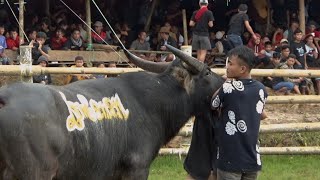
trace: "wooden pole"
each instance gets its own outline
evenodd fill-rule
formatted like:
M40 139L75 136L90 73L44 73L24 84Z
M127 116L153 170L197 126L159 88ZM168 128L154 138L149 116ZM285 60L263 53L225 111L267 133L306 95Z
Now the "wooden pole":
M20 66L16 66L19 68L15 71L19 73L20 73L21 77L21 81L29 83L31 83L33 82L32 73L32 57L31 50L32 52L32 47L28 45L29 46L21 46L19 47L20 53Z
M268 12L267 17L267 27L266 34L269 35L271 27L271 8L270 10L271 5L270 0L267 0L267 8L268 6L267 10L267 14Z
M316 154L320 155L320 147L260 147L260 153L264 155L299 155ZM187 147L185 148L164 148L160 149L159 154L160 155L187 155L188 151L189 148Z
M20 23L19 29L20 45L24 43L24 32L23 34L24 28L24 0L19 0L19 25Z
M320 123L318 122L316 123L297 123L281 124L277 124L261 125L260 128L260 132L261 134L272 133L284 133L303 132L319 132L320 130ZM186 126L182 128L178 134L178 136L181 136L188 137L192 136L193 131L192 133L193 127L191 126Z
M305 34L305 30L306 26L305 21L305 0L299 0L299 16L300 28L303 33L304 34Z
M187 22L186 11L184 8L182 11L183 24L184 36L184 45L188 45L188 37Z
M92 50L92 40L91 27L90 29L91 25L91 9L90 2L91 2L90 0L86 0L86 22L88 26L86 28L87 34L88 36L86 37L88 37L87 41L88 45L87 48L88 50Z
M155 9L158 4L158 0L152 0L152 3L149 15L148 16L147 21L145 25L144 29L147 33L149 31L152 18L153 14Z
M44 11L47 16L51 15L50 14L50 0L44 0L43 4L44 2Z

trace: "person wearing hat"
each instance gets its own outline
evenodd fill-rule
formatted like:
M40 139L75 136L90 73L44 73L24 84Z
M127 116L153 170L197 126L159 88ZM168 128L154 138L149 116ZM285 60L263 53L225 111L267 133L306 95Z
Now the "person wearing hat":
M159 31L161 38L159 44L158 42L157 50L160 51L165 51L167 50L165 45L167 45L167 44L177 48L177 43L170 35L169 36L170 32L169 28L165 27L161 27L160 31ZM169 62L174 60L175 58L176 57L172 54L161 54L160 57L161 58L157 61L164 61Z
M34 40L31 41L29 45L32 46L32 53L33 65L36 65L38 60L40 56L46 56L44 57L49 58L48 52L50 49L51 48L47 45L45 45L45 44L47 37L46 33L39 31L41 32L37 32L36 38L35 42Z
M94 31L92 31L92 41L93 43L104 44L104 40L105 41L107 40L107 36L105 32L103 32L103 26L102 22L98 21L96 21L93 26L94 26Z
M197 58L199 61L204 62L206 57L207 51L211 49L211 46L209 36L209 27L213 27L213 23L214 19L213 14L209 9L208 11L208 0L200 0L199 3L200 9L196 11L194 11L190 21L189 24L193 28L192 43L192 49L197 51Z
M52 83L51 77L50 74L40 74L42 75L33 76L33 82L35 83L39 83L47 85ZM47 67L48 65L48 61L47 57L42 55L38 58L37 63L40 67Z
M255 40L257 38L252 28L249 23L249 18L247 14L248 6L245 4L240 4L238 8L238 13L232 16L232 17L229 23L229 30L227 33L227 37L228 41L232 44L233 47L236 47L244 44L243 43L241 36L242 35L244 31L244 26L252 36Z
M275 52L277 52L281 53L282 47L284 46L288 46L289 44L288 40L286 39L281 39L280 41L280 45L275 48Z

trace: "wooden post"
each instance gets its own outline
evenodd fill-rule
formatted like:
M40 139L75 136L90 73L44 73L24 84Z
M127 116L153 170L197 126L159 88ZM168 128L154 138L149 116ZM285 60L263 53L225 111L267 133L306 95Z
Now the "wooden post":
M186 11L184 8L182 11L183 24L184 36L184 45L188 45L188 37L187 22Z
M44 0L43 4L44 2L44 11L47 16L51 15L50 14L50 0Z
M21 77L21 81L31 83L33 82L32 73L32 56L31 51L32 53L32 47L28 45L26 46L21 46L19 47L20 53L20 65Z
M148 32L150 27L151 22L154 11L158 3L158 0L153 0L151 8L149 15L147 19L147 21L144 28L145 31Z
M90 29L91 25L91 9L90 2L91 2L90 0L86 0L86 22L88 25L86 29L86 30L88 34L87 38L88 37L87 41L88 43L88 50L91 50L92 48L92 40L91 27Z
M300 28L304 35L305 33L305 27L306 29L305 20L305 1L303 0L299 0L299 7L300 11L299 11L300 13L299 14Z
M23 34L24 26L24 0L19 0L19 25L20 23L19 29L20 45L24 43L24 32Z
M269 35L271 27L271 8L270 10L271 5L270 0L267 0L268 7L267 5L268 8L267 11L268 12L267 17L267 27L266 34L268 34Z

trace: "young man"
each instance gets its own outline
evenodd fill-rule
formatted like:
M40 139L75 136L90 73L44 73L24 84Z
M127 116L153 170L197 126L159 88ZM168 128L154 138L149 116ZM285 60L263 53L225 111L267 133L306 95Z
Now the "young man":
M158 43L157 50L160 51L165 51L167 50L165 45L168 44L174 47L177 47L177 42L168 34L170 34L170 30L166 27L161 27L160 31L159 31L161 38L160 42ZM158 61L164 61L169 62L174 60L175 58L176 57L172 54L161 54L160 56L160 60Z
M50 74L43 74L39 75L33 76L33 82L36 83L40 83L46 85L51 84L52 82ZM47 67L48 65L48 60L46 56L40 56L37 62L40 67Z
M257 38L252 28L249 23L249 18L247 14L248 6L245 4L240 4L238 8L238 13L234 15L231 19L229 23L229 30L227 34L227 38L230 43L231 43L233 47L237 47L238 46L243 45L242 39L241 36L242 35L244 31L244 26L252 36L255 40Z
M294 31L294 40L291 44L290 42L290 49L291 53L295 55L296 56L298 61L296 63L294 67L296 68L294 69L307 69L308 67L307 63L306 62L306 51L305 44L302 40L303 35L301 30L299 29L298 29Z
M17 51L19 49L20 43L20 39L18 35L18 32L17 27L16 29L15 27L11 29L9 33L10 35L8 39L6 40L7 48L13 50L13 51Z
M70 74L72 75L68 75L66 79L66 84L67 84L77 81L81 80L90 79L92 78L92 75L84 74ZM84 68L84 58L81 56L76 56L75 59L75 65L71 66L71 68Z
M202 62L204 62L206 57L207 51L211 49L211 44L210 44L208 28L213 27L213 23L214 19L212 12L207 8L208 4L208 0L201 0L199 1L200 9L197 11L193 12L193 14L189 23L190 26L193 27L192 44L192 48L193 50L197 50L197 59Z
M92 42L95 43L101 44L105 44L104 41L107 41L107 35L103 30L103 26L102 22L98 21L96 21L94 25L94 31L96 32L95 34L92 30Z
M141 50L148 51L150 50L150 46L149 42L146 41L147 35L147 33L143 30L139 32L138 37L135 41L133 41L130 47L130 50ZM150 55L146 53L134 53L137 55L142 58L147 59L147 57Z
M267 117L263 111L267 97L267 93L263 84L251 78L250 72L254 63L255 56L252 50L244 46L238 46L230 51L228 56L229 60L227 66L227 78L232 80L227 80L219 91L214 94L212 104L213 110L218 110L220 115L216 131L218 140L217 165L217 180L224 180L229 179L236 180L247 179L253 180L257 179L258 173L261 169L261 162L259 150L258 139L260 124L260 120Z
M66 50L78 50L83 51L85 49L85 45L81 37L80 30L78 29L74 29L72 32L72 34L70 38L68 39L64 45L63 49Z

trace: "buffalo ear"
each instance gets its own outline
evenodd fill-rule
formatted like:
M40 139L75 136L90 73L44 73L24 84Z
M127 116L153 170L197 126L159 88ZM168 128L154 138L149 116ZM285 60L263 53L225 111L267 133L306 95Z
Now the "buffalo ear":
M175 66L177 67L173 67L172 71L170 72L171 76L173 76L178 82L186 91L189 95L192 91L193 87L193 78L191 73L184 67L179 67Z

